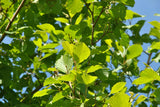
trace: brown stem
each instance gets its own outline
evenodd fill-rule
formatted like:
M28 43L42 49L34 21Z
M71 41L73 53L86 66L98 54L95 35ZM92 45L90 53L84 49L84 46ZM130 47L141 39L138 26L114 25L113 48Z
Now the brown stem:
M104 6L101 11L93 25L94 28L99 19L102 13L104 12L105 8Z
M105 32L104 32L102 36L95 42L92 44L94 45L99 41L108 33L112 33L112 31L109 32L109 31Z
M91 13L92 19L92 34L91 45L93 45L94 39L94 2L93 5L93 12Z
M152 53L150 53L148 57L147 64L148 66L150 63L150 61Z
M89 8L87 2L86 4L86 0L83 0L87 8L90 12L92 14L93 13L91 9Z
M11 25L19 12L26 0L22 0L21 4L19 6L13 16L8 24L5 29L6 32L7 30L8 31L11 26ZM6 35L6 33L5 32L1 35L3 36L0 38L0 44L2 42Z

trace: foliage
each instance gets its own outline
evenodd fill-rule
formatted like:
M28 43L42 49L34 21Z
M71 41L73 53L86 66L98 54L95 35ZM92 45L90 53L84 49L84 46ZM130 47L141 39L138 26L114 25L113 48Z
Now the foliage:
M0 3L0 59L0 106L25 107L37 107L41 106L52 107L75 107L73 106L88 107L94 106L97 107L116 107L145 106L149 105L155 107L160 103L160 74L160 69L156 70L149 65L153 62L160 63L160 41L160 22L154 21L149 23L154 26L151 29L149 34L140 35L140 31L146 21L142 20L133 25L129 25L124 22L143 16L128 9L128 7L133 7L135 2L132 0L1 0ZM147 54L143 63L147 66L141 70L138 65L139 61L139 57L143 54ZM145 51L142 46L145 43L151 44ZM6 39L11 40L11 43L5 43Z

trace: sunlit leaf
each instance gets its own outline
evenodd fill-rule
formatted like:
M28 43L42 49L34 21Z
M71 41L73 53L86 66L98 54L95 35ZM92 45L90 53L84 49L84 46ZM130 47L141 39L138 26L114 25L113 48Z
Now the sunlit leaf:
M96 76L92 76L84 73L82 76L83 82L86 84L84 85L88 85L94 82L97 78Z
M51 102L50 101L51 104L65 97L66 96L64 96L62 91L61 91L57 93L56 94L53 98Z
M57 17L59 18L55 18L55 20L60 22L63 23L69 23L68 19L61 17Z
M138 44L135 44L131 46L128 48L127 57L127 59L132 59L139 56L142 52L143 50L142 46Z
M81 0L68 0L66 3L66 8L69 12L70 16L72 17L77 13L81 11L84 4L83 3Z
M151 21L153 22L148 22L155 27L159 30L160 30L160 22L156 21Z
M52 89L45 89L38 91L32 96L35 97L40 97L51 94L53 91Z
M79 63L80 63L89 57L90 53L90 49L83 43L80 43L74 47L73 56L74 54L74 59Z
M38 40L33 40L33 42L36 46L41 47L42 45L42 41L39 37Z
M97 70L102 68L102 66L98 65L94 65L96 66L92 66L88 68L87 73L91 73L96 71Z
M112 88L110 93L112 93L110 94L116 93L120 91L125 87L126 83L127 82L119 82L115 84Z
M147 97L143 96L145 95L140 95L136 101L135 102L133 107L134 107L145 100Z
M65 81L69 81L73 82L75 79L75 75L71 73L70 74L64 75L59 77L58 80Z
M64 49L64 50L72 56L73 56L73 53L74 45L69 43L68 41L64 41L63 43L62 41L62 45Z
M143 84L154 81L155 80L159 80L160 82L160 77L156 72L151 69L148 68L146 69L140 73L140 77L134 80L133 83L134 84L139 85Z
M125 18L126 20L131 19L138 17L144 17L136 13L131 10L126 10L126 14Z
M129 96L126 94L122 92L118 93L117 93L114 95L109 99L109 103L111 106L112 107L130 107L131 105L131 103L129 101Z
M37 27L44 31L48 32L49 33L53 31L55 31L54 25L53 27L51 24L45 23L47 24L37 25Z
M160 38L160 30L159 30L155 28L151 28L150 33L149 34L154 36L158 38L159 40Z

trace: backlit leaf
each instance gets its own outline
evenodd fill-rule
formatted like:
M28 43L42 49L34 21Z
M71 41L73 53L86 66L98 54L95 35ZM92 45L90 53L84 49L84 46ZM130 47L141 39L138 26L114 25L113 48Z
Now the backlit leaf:
M133 83L134 84L139 85L143 84L154 81L155 80L159 80L160 82L160 77L156 72L151 69L148 68L146 69L140 73L140 77L134 80Z
M68 41L64 41L63 43L62 41L62 45L64 49L64 50L72 56L73 56L73 51L74 45L69 43Z
M145 95L140 95L136 101L135 102L133 107L134 107L145 100L147 97L143 96Z
M94 82L97 78L96 76L92 76L84 73L82 76L83 82L86 84L84 85L88 85Z
M66 8L69 12L70 16L72 17L77 13L81 11L84 4L83 3L81 0L67 0L66 4Z
M68 19L61 17L57 17L59 18L55 18L55 20L60 22L63 23L69 23Z
M112 93L110 94L116 93L120 91L125 87L126 83L127 82L119 82L115 84L112 88L110 93Z
M53 91L52 89L45 89L38 91L32 96L35 97L40 97L51 94Z
M90 49L83 43L80 43L74 47L74 53L73 51L74 59L79 63L80 63L89 57L90 53Z
M135 44L131 46L128 48L127 57L127 59L132 59L139 56L142 52L143 50L142 46L138 44Z
M123 92L119 92L121 93L117 93L114 95L109 99L109 103L111 106L112 107L130 107L131 105L131 103L129 101L129 96Z

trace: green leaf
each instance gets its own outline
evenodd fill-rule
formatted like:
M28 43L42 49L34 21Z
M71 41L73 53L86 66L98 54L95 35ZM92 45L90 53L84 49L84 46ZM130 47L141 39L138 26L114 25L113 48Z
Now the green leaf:
M84 85L89 85L94 82L97 78L96 76L92 76L84 73L82 76L83 82L86 84Z
M127 59L128 61L128 59L132 59L139 56L142 52L143 50L142 46L138 44L135 44L133 45L128 48Z
M37 91L33 96L33 98L36 97L40 97L51 94L53 91L52 89L42 89L44 90Z
M112 46L112 40L110 39L106 39L105 42L111 49Z
M66 96L64 96L62 91L61 91L57 93L56 94L53 98L51 102L50 101L51 104L65 97Z
M55 18L55 20L60 22L63 23L69 23L68 19L61 17L57 17L59 18Z
M135 102L133 107L134 107L144 101L147 97L143 96L145 95L140 95L136 101Z
M115 84L112 88L110 93L112 94L116 93L120 91L125 87L126 83L127 82L119 82Z
M48 36L46 32L46 31L35 30L37 31L33 34L39 34L42 38L45 43L48 39Z
M157 64L160 60L160 52L156 57L151 60L155 61Z
M155 97L156 97L156 101L159 102L160 102L160 88L157 88L154 93Z
M61 56L61 58L56 61L55 66L57 69L65 73L69 72L71 69L73 65L73 61L71 57L68 55L63 55L65 56Z
M131 107L131 103L129 101L129 96L126 94L122 92L118 93L117 93L114 95L109 99L109 103L111 107Z
M156 13L156 14L153 15L155 16L160 16L160 14Z
M0 86L2 83L2 79L0 79Z
M54 50L48 50L48 53L45 54L41 59L41 60L46 58L58 52L58 49Z
M143 16L142 16L136 13L131 10L126 10L126 14L125 18L126 20L131 19L138 17L145 17Z
M42 45L42 41L39 37L38 40L33 40L33 42L36 46L41 47Z
M75 25L79 24L81 21L83 17L83 14L80 14L76 20Z
M92 66L88 68L87 73L91 73L96 71L97 70L101 69L103 67L99 65L94 65L96 66Z
M69 43L68 41L64 41L63 43L62 41L62 45L64 49L64 50L72 56L73 56L73 51L74 45Z
M156 21L151 21L153 22L148 22L155 27L159 30L160 30L160 22Z
M84 4L83 3L81 0L67 0L66 4L66 8L69 12L70 16L73 17L74 15L82 10Z
M50 77L46 79L45 80L43 84L43 86L45 86L53 84L62 83L60 81L52 77Z
M78 62L76 63L81 63L82 62L90 56L90 50L84 43L80 43L74 47L73 55L75 60Z
M68 81L73 82L75 79L75 75L71 73L70 74L64 75L59 77L58 80L64 81Z
M154 49L160 49L160 42L153 42L151 46L152 51Z
M37 49L40 50L47 50L52 49L58 46L60 44L56 43L47 43L49 44L45 44L39 48Z
M151 69L148 68L146 69L140 73L140 77L134 80L133 83L134 84L139 85L143 84L154 81L155 80L159 80L160 82L160 77L156 72Z
M159 40L160 38L160 30L159 30L155 28L151 28L150 33L149 34L154 36L158 38Z
M54 25L53 27L51 24L45 23L47 24L38 25L36 26L42 30L47 32L50 33L53 31L55 31Z

